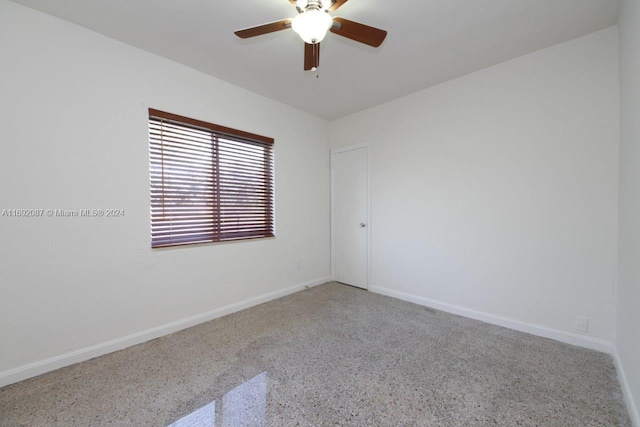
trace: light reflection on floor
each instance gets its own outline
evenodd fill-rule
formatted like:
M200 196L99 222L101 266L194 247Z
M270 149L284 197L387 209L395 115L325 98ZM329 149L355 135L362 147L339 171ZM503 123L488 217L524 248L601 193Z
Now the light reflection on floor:
M225 394L222 399L221 411L222 417L222 426L249 426L264 427L266 424L266 372L264 372L247 381ZM167 427L211 427L215 426L216 418L216 402L213 401L171 424Z

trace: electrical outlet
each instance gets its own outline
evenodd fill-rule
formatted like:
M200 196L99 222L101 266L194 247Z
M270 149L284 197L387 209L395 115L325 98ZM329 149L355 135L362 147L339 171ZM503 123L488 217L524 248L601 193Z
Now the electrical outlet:
M301 268L301 263L300 259L296 258L295 260L294 258L294 265L296 270L300 270Z
M584 317L576 317L575 320L575 329L582 332L588 332L589 320L588 318Z

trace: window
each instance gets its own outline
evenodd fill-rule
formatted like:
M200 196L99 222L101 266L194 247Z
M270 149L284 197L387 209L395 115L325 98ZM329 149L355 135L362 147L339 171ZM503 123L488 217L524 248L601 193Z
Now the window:
M273 139L155 110L149 109L151 208L151 246L154 248L199 243L273 237Z

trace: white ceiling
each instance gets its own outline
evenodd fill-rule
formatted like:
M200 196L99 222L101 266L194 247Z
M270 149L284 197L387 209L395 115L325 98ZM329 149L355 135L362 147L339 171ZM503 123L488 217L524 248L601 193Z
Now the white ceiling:
M297 12L287 0L11 0L83 26L123 42L176 61L249 90L324 118L332 120L512 58L614 25L617 21L620 0L351 0L332 14L387 30L389 34L381 47L376 49L330 33L322 43L319 78L312 72L303 72L303 43L291 29L244 40L232 34L235 30L295 16Z

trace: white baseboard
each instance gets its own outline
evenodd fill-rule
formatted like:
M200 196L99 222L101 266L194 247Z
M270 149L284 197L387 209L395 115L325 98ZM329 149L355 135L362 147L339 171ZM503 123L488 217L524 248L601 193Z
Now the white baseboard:
M515 330L531 334L582 347L612 354L614 349L613 345L608 341L586 336L574 334L537 325L510 319L482 312L459 306L441 302L381 287L372 287L369 291L425 306L450 313L477 320Z
M123 337L36 362L0 373L0 387L2 387L67 366L129 347L209 321L260 304L315 286L331 281L330 275L328 276L284 289L272 292L187 318L183 319Z
M623 365L615 346L612 355L624 397L628 412L634 427L640 427L640 414L636 405L624 370Z

